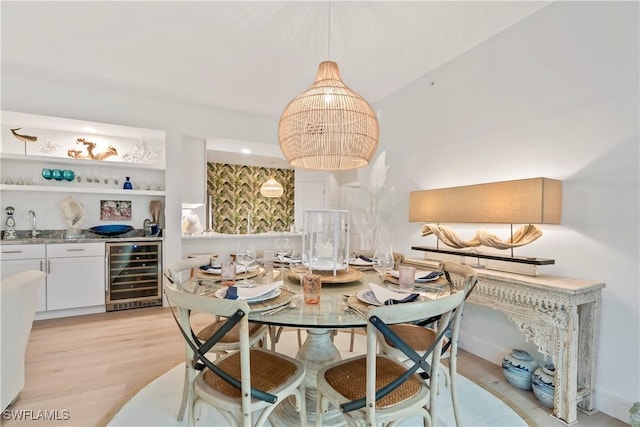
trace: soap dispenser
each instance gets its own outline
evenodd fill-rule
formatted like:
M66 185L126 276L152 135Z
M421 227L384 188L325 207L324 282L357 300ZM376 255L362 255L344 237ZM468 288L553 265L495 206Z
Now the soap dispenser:
M132 182L130 181L130 177L126 177L126 180L123 185L123 189L128 190L132 190L133 188Z
M15 220L12 215L15 213L15 209L10 206L6 208L7 217L6 224L5 222L6 228L4 234L4 240L16 240L17 238L15 227Z

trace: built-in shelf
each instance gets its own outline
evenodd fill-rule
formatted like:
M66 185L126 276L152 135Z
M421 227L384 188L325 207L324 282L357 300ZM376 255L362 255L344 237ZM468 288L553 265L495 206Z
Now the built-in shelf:
M422 246L412 246L411 250L417 250L427 252L446 254L468 257L493 260L516 263L534 265L550 265L555 263L555 260L535 257L511 256L506 256L495 254L476 252L465 251L450 249L444 249Z
M0 160L7 160L23 162L38 162L50 164L81 166L94 167L98 166L103 167L110 167L127 169L139 169L165 171L161 167L154 165L136 163L101 160L80 159L51 156L25 155L20 154L4 153L0 155Z
M0 191L40 192L76 193L93 194L135 195L154 196L165 196L165 191L130 190L114 188L82 187L51 186L33 185L14 185L0 184Z

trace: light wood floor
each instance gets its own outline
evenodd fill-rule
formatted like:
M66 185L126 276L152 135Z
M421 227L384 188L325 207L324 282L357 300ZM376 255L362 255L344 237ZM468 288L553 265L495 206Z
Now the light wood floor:
M19 398L9 410L30 410L35 418L39 411L57 411L62 420L26 420L7 419L5 412L2 418L2 426L101 426L106 424L117 410L134 394L148 383L182 361L184 354L182 339L168 308L156 307L40 321L34 322L26 354L26 385ZM548 426L563 426L548 415L548 410L539 405L532 393L518 390L507 384L499 367L463 351L459 357L459 372L499 397L513 408L531 425ZM628 424L602 414L588 416L580 414L577 426L624 426ZM206 319L195 317L195 324L206 324ZM287 334L294 339L296 334Z

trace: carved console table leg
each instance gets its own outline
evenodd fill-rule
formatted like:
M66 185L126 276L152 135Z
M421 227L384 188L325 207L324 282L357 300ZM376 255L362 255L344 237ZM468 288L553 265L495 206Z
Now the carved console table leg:
M578 392L578 409L585 413L590 415L596 412L595 405L595 381L597 354L596 350L599 333L599 321L600 293L593 293L594 300L581 305L578 312L579 318L578 369L578 376L577 380Z
M577 409L590 414L594 412L594 384L597 354L597 343L600 296L604 283L551 276L528 277L510 273L484 271L478 273L479 279L478 284L470 297L470 302L480 304L504 313L512 321L525 336L527 340L532 340L542 354L551 356L556 368L556 386L555 390L553 416L569 426L577 421Z

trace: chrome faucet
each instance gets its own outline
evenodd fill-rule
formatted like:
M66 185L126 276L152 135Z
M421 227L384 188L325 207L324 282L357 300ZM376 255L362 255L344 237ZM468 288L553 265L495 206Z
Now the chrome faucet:
M32 227L31 236L32 238L36 238L38 234L40 234L37 230L36 219L36 215L34 211L33 210L29 210L28 213L28 215L30 215L32 223Z
M251 213L249 210L247 213L247 230L246 234L251 234Z

